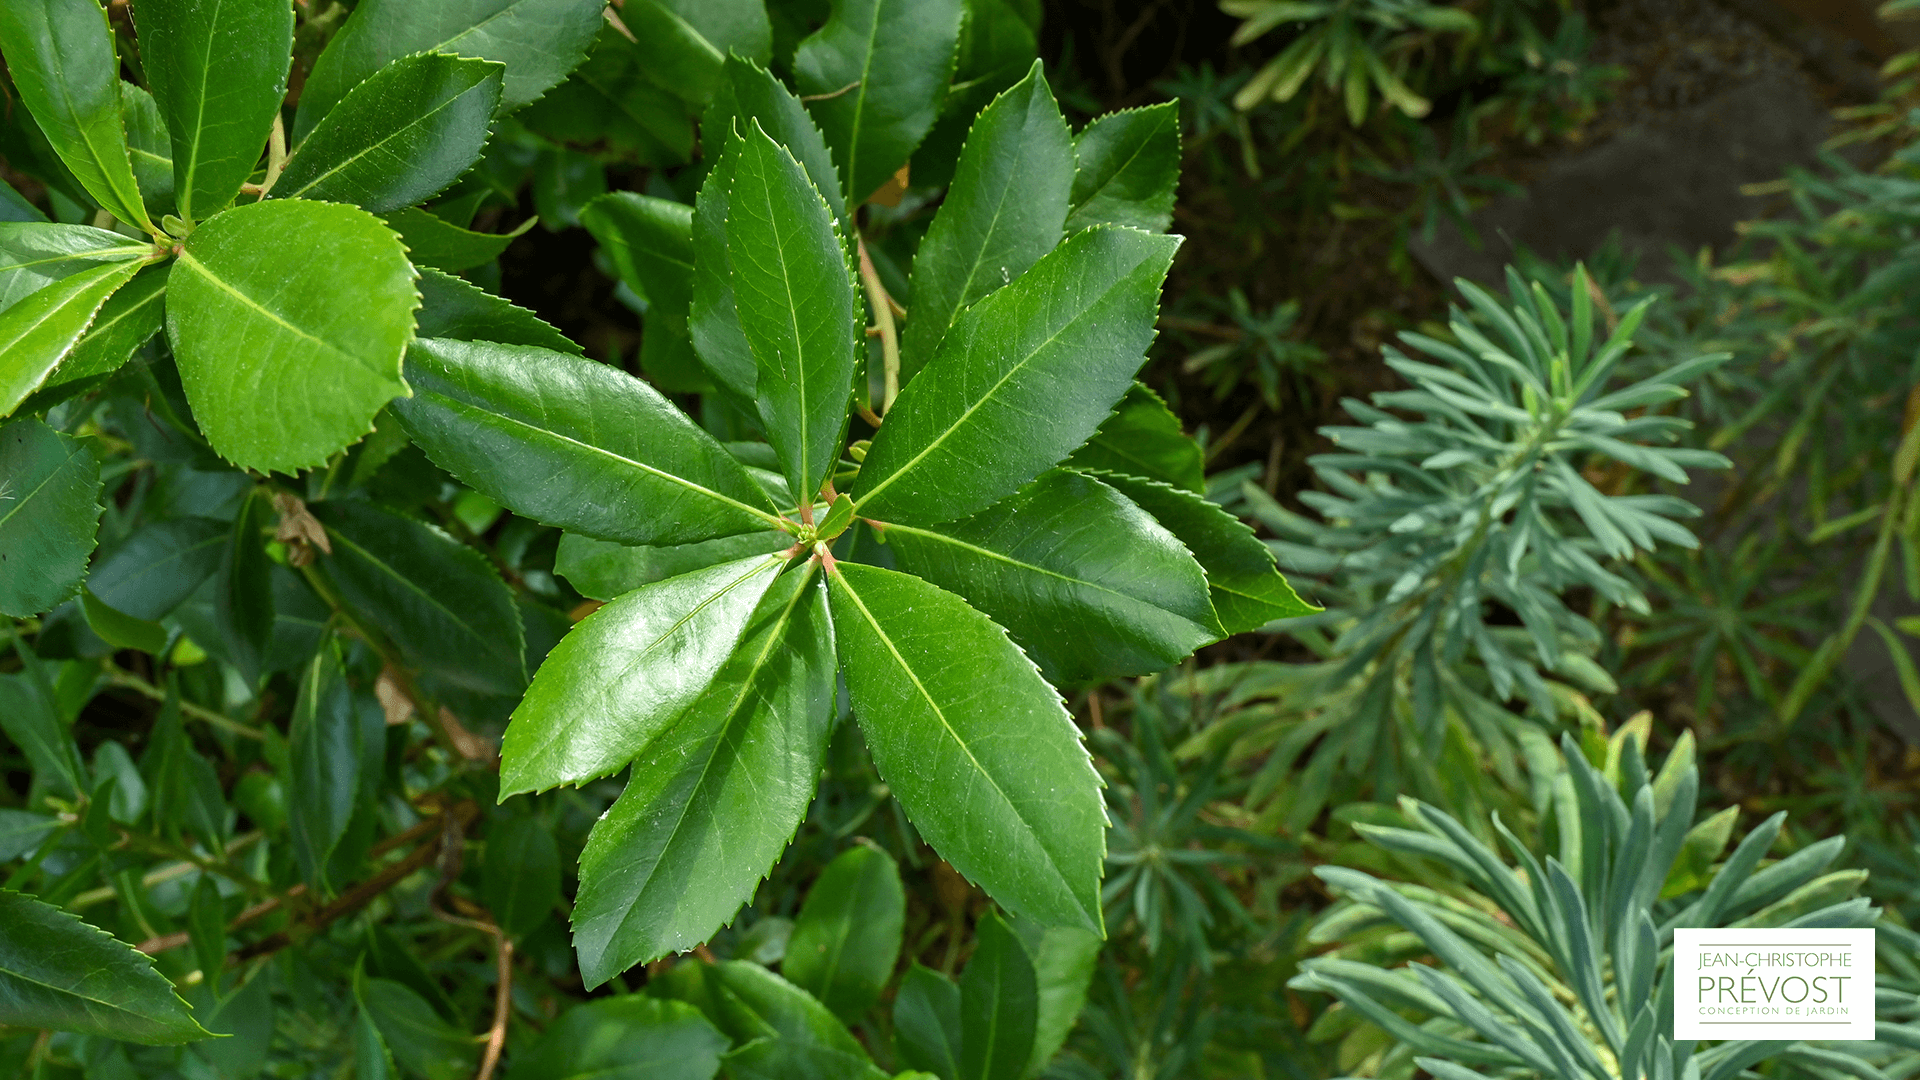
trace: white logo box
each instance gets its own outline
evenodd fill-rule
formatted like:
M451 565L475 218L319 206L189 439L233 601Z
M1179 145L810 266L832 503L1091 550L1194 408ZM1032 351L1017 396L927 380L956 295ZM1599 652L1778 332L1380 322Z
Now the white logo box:
M1674 934L1675 1038L1685 1040L1869 1040L1875 1038L1874 929L1675 929Z

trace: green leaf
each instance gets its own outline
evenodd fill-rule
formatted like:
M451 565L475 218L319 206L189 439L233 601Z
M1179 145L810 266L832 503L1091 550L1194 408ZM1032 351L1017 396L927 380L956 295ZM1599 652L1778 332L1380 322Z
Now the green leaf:
M635 0L630 6L624 4L618 14L634 38L632 48L647 79L697 109L712 97L726 53L712 43L677 12L658 0Z
M729 146L735 161L726 232L732 284L741 326L755 361L758 416L779 456L789 489L804 505L822 485L843 443L854 370L855 298L851 270L833 215L797 160L756 125Z
M715 93L704 114L701 125L703 137L716 150L724 146L732 131L749 132L754 121L776 142L785 147L800 162L838 221L847 222L847 208L836 166L822 133L799 98L758 62L729 55Z
M1170 226L1180 170L1181 148L1178 102L1170 101L1147 107L1109 113L1095 119L1073 139L1078 165L1072 188L1072 211L1066 223L1069 232L1103 224L1127 225L1158 233Z
M398 1071L384 1039L363 1002L356 1002L353 1038L354 1044L354 1080L393 1080Z
M1229 634L1247 632L1274 620L1312 614L1320 609L1301 600L1277 569L1272 554L1246 524L1203 497L1151 480L1112 474L1099 474L1099 479L1111 485L1157 519L1187 547L1206 572L1216 614Z
M753 353L740 325L728 252L729 199L735 176L737 155L724 152L711 170L698 191L692 223L695 265L689 316L689 332L697 356L720 388L730 393L743 411L752 412L758 375Z
M180 218L199 221L223 209L239 192L257 163L287 89L294 27L292 7L277 0L142 0L135 10L143 66L171 137L173 185Z
M671 13L709 44L716 54L723 57L737 54L749 61L763 65L770 61L773 49L772 30L764 0L646 0L649 6Z
M586 144L605 142L610 148L632 152L642 164L665 167L686 163L693 150L692 116L665 69L686 56L673 53L673 41L632 42L609 25L601 29L587 57L568 80L520 114L521 122L554 142ZM693 49L708 53L705 43L694 41ZM670 62L655 66L663 56Z
M110 296L134 276L143 264L135 260L96 266L38 290L0 314L0 357L4 357L4 366L0 366L0 415L9 414L30 394L39 387L71 353Z
M330 859L346 835L356 810L356 802L370 778L363 775L368 756L364 742L370 734L384 738L384 717L376 701L355 694L348 683L336 640L326 640L299 676L298 693L289 730L289 754L292 765L288 803L291 845L305 880L327 891L347 883L329 880Z
M169 278L168 334L194 417L214 450L240 467L289 473L319 463L372 430L372 418L387 402L408 392L400 370L419 298L412 284L415 275L399 239L371 214L354 207L297 200L277 200L237 206L202 223L187 241Z
M1183 432L1180 422L1157 394L1137 381L1096 433L1067 459L1066 466L1084 470L1114 472L1153 480L1201 495L1205 494L1204 455L1197 443Z
M496 62L428 53L404 56L389 63L348 92L296 147L274 189L274 196L356 204L377 214L422 203L460 177L482 155L499 102L505 67Z
M1068 192L1074 181L1074 152L1070 133L1036 60L1026 77L993 100L972 124L950 188L914 258L911 292L912 312L902 344L902 382L908 381L934 357L957 316L984 296L1014 280L1059 243L1068 211Z
M484 554L435 528L364 502L336 501L311 505L310 511L327 529L334 551L318 556L314 565L355 618L388 638L408 665L460 687L482 693L517 694L527 685L523 665L523 630L512 595Z
M905 896L894 860L878 847L857 846L834 858L813 883L797 917L781 968L785 978L812 994L844 1022L853 1023L878 1001L900 952L905 913Z
M1022 1076L1037 1077L1057 1053L1081 1015L1102 943L1098 936L1074 927L1044 928L1023 919L1012 927L1020 936L1033 963L1037 992L1033 1049Z
M1097 776L1058 695L996 625L952 594L906 574L842 561L831 578L832 612L849 694L878 769L918 830L946 860L1008 909L1050 925L1076 925L1098 932L1102 924L1099 891L1106 821Z
M0 809L0 863L10 862L37 849L60 825L59 819L53 816L12 809Z
M715 676L674 722L639 748L627 789L591 833L581 860L581 885L574 909L575 942L584 979L591 987L637 963L700 944L736 913L785 848L813 796L833 722L835 686L833 640L822 589L809 564L781 576L767 592ZM689 643L706 650L720 635L709 631ZM662 589L703 575L690 575L648 588Z
M10 0L0 7L0 42L15 89L56 153L89 194L117 218L151 232L156 231L144 207L132 169L121 111L119 60L105 9L95 0Z
M601 26L604 0L441 0L427 5L407 0L370 0L360 3L317 60L303 88L295 125L295 139L301 139L358 84L403 55L437 52L501 62L507 66L499 109L509 113L540 97L578 65Z
M48 220L45 214L3 179L0 179L0 223L43 223Z
M224 836L226 804L220 784L209 763L195 750L186 734L176 686L170 681L165 699L160 710L141 761L141 771L151 793L153 824L169 838L180 839L184 829L198 836L211 848L217 849Z
M169 132L154 98L144 89L124 81L120 85L123 119L126 129L129 154L137 185L150 216L158 217L171 212L175 202L175 182Z
M176 1045L208 1036L165 978L153 970L151 959L70 913L16 892L0 889L0 1025L52 1029L152 1045Z
M622 282L647 301L641 360L643 368L658 386L675 391L694 392L708 387L693 356L688 325L695 271L692 235L692 206L629 192L616 192L592 199L580 213L580 222L600 243ZM676 366L692 373L691 379L673 377Z
M273 524L273 507L265 492L255 491L244 497L216 577L214 611L228 655L247 686L258 687L275 620L271 578L271 563L264 548Z
M978 113L996 96L1026 76L1039 51L1033 26L1006 0L965 0L966 12L953 81L941 105L939 119L913 155L911 176L914 186L945 187L951 183L962 147Z
M1023 1075L1033 1047L1038 995L1032 962L1019 938L997 914L990 913L976 925L977 945L960 980L962 1034L960 1080L992 1080Z
M219 568L230 530L220 522L196 516L145 524L122 542L96 559L86 586L101 600L136 619L156 621L172 612Z
M190 941L205 982L217 991L226 958L226 916L223 902L213 875L202 873L193 891L187 918Z
M119 649L133 649L153 655L164 653L168 638L167 631L156 623L135 618L106 605L83 586L80 596L81 607L88 625L102 640Z
M433 1080L464 1080L474 1072L475 1041L440 1017L423 997L401 983L379 978L362 979L358 995L398 1065L409 1073Z
M1098 228L1071 236L1014 282L972 305L956 322L920 378L905 386L875 438L851 492L861 516L882 521L921 524L957 519L986 508L1058 462L1094 433L1129 387L1153 336L1159 290L1179 240L1122 228Z
M530 217L511 232L499 234L477 232L457 226L419 208L407 208L385 215L385 222L401 238L414 264L453 273L483 265L499 257L514 240L533 227L538 219Z
M584 1002L567 1009L528 1050L515 1052L513 1076L552 1080L710 1080L719 1072L721 1056L729 1042L694 1006L635 994Z
M0 426L0 614L23 618L45 612L73 595L86 575L88 559L96 544L96 526L102 511L100 465L92 451L79 440L56 431L38 419L25 418Z
M897 1052L901 1062L944 1078L955 1078L961 1075L961 993L958 985L939 973L914 963L903 978L895 998L893 1014Z
M57 711L52 690L34 670L0 676L0 728L26 757L35 775L35 782L69 797L84 793L89 787L77 747Z
M820 30L800 43L792 61L796 84L832 148L849 204L861 203L904 165L933 124L954 69L964 6L962 0L834 0L830 18Z
M1062 685L1161 671L1223 635L1210 602L1206 575L1179 541L1149 515L1108 486L1075 473L1055 469L977 515L955 523L924 528L888 525L882 535L901 568L960 596L1005 628L1051 682Z
M853 1035L821 1004L802 990L757 964L730 961L715 965L710 976L718 1025L739 1044L765 1038L767 1053L751 1055L755 1076L789 1076L795 1078L883 1078ZM777 1068L781 1057L792 1063L784 1071ZM730 1071L738 1065L729 1057Z
M423 303L416 317L416 336L423 339L436 338L464 341L483 341L536 347L581 356L581 347L530 311L450 274L423 266L417 283Z
M481 894L496 923L509 937L519 939L545 923L552 915L561 891L560 855L551 827L531 816L514 816L496 820L488 830Z
M101 308L91 324L43 385L43 391L112 373L127 362L134 351L161 331L164 316L166 287L172 262L145 266L125 285L115 291Z
M758 532L675 546L630 546L595 540L575 533L565 533L558 544L554 571L564 577L581 595L606 601L645 585L725 562L778 552L792 545L791 535L777 532Z
M105 263L119 263L152 255L152 246L110 231L85 226L28 222L0 222L0 311L8 309L28 295L48 285Z
M410 350L407 374L417 393L394 406L409 434L436 463L470 486L524 516L599 539L638 544L678 544L771 529L778 520L766 495L726 450L652 388L608 365L535 348L425 339Z

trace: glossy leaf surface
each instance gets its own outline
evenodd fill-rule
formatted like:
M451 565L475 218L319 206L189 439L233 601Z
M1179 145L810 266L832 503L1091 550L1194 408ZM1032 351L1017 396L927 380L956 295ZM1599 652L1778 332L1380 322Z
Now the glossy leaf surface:
M475 342L422 340L409 352L408 375L416 396L394 406L410 434L435 462L469 485L524 516L599 539L638 544L677 544L770 529L776 519L767 497L726 450L651 387L607 365L542 349Z
M882 521L921 524L957 519L991 505L1067 455L1094 433L1129 387L1153 335L1160 287L1178 240L1129 229L1105 228L1081 232L1053 250L1017 281L979 301L958 320L920 377L903 389L872 444L852 492L860 515Z
M109 934L52 905L9 890L0 890L0 1025L33 1028L51 1028L147 1044L172 1045L208 1037L166 979L153 969L151 960Z
M480 232L460 227L418 208L407 208L385 215L385 221L404 241L411 259L416 266L434 268L450 273L461 271L485 264L499 257L514 240L536 224L536 218L529 218L510 232L500 234Z
M813 99L808 105L832 149L848 203L857 206L906 163L934 122L954 66L964 7L962 0L835 0L829 19L819 31L800 43L792 62L799 93Z
M845 1022L853 1023L875 1004L890 977L900 950L906 903L897 866L889 855L877 847L857 846L842 853L829 863L812 885L796 919L781 970L787 979L814 996Z
M910 379L933 357L958 314L982 297L1014 280L1059 243L1068 210L1068 192L1074 181L1074 150L1067 126L1037 62L1025 78L995 99L974 121L948 191L913 261L912 312L902 344L902 380Z
M755 120L768 135L783 146L800 162L838 221L847 220L847 203L841 188L839 171L817 124L799 98L761 64L731 55L723 68L716 91L702 118L702 136L712 147L723 148L730 133L750 131Z
M935 527L889 526L884 535L901 568L966 598L971 605L1001 624L1056 685L1160 671L1221 636L1202 569L1171 533L1117 491L1088 477L1056 469L972 518Z
M768 555L791 546L792 536L777 532L757 532L682 545L664 546L631 546L599 541L574 533L563 534L558 546L554 569L583 596L608 601L641 586L722 563L759 555Z
M807 499L819 490L842 445L854 370L855 300L851 273L832 213L797 160L756 125L729 146L735 160L727 229L732 286L741 326L757 366L756 401L761 422L780 459L789 488L796 498Z
M417 338L435 338L532 346L580 356L580 346L530 311L453 275L431 268L422 268L417 285L423 302L415 317Z
M158 217L174 211L174 186L172 149L166 124L152 95L134 84L122 81L120 85L123 122L126 129L129 155L137 184L149 214Z
M494 62L430 53L400 57L357 85L315 126L292 155L273 191L274 196L351 203L378 214L422 203L454 181L478 159L485 146L500 97L505 66Z
M287 805L292 850L307 880L324 887L329 859L349 828L363 782L360 707L349 686L336 643L328 639L300 673L295 706L289 730L291 771Z
M1071 232L1101 224L1126 225L1157 233L1170 226L1180 169L1181 148L1178 102L1169 102L1111 113L1096 118L1073 139L1079 165L1072 187L1072 210L1066 225Z
M120 220L153 231L133 173L122 115L118 56L105 9L95 0L11 0L0 7L0 47L16 90L54 150L88 194Z
M43 385L43 389L109 374L127 362L134 351L161 331L164 318L166 286L172 262L145 266L126 284L115 291L101 308L86 331Z
M751 410L758 376L752 349L740 326L728 250L729 201L738 158L729 152L721 155L703 182L697 196L692 222L692 237L695 265L689 313L689 334L699 360L722 389L730 393L743 410Z
M1044 928L1023 919L1012 924L1033 963L1037 995L1032 1052L1023 1075L1036 1077L1057 1054L1080 1017L1103 943L1099 936L1075 927Z
M61 433L37 419L25 418L0 426L0 485L9 497L0 504L0 612L17 618L43 613L74 594L87 571L88 559L96 544L96 526L101 513L101 470L93 451L79 440Z
M9 308L34 291L105 263L119 263L151 254L151 246L120 234L88 226L32 222L0 222L0 312Z
M783 561L776 555L738 560L666 580L626 594L580 621L550 653L511 721L504 739L501 784L503 796L581 782L615 772L674 726L701 697L731 654Z
M0 415L10 414L25 398L44 383L72 351L109 298L141 269L139 261L100 264L42 288L0 313Z
M150 85L171 139L173 190L181 218L191 221L208 217L225 207L238 193L258 161L287 88L293 38L293 9L279 0L143 0L135 9L141 56Z
M1009 909L1050 925L1101 926L1099 892L1106 822L1096 773L1056 692L997 626L959 598L907 574L842 562L832 578L832 611L848 690L877 767L921 834L948 862Z
M168 280L167 329L194 418L216 451L237 465L286 472L317 464L371 430L374 413L395 397L408 393L400 371L418 300L412 267L398 238L375 217L357 208L298 200L277 200L240 206L206 221L189 237Z
M583 1002L565 1011L529 1050L516 1054L514 1074L553 1080L709 1080L718 1073L728 1041L696 1008L685 1003L634 994Z
M1066 466L1087 470L1114 472L1155 480L1199 495L1205 492L1204 456L1198 444L1183 432L1180 422L1160 397L1144 384L1136 382L1096 433L1067 459Z
M792 836L812 798L832 724L835 687L833 638L819 576L808 566L788 572L768 588L744 634L710 685L675 722L639 751L628 787L590 836L581 864L581 888L574 910L575 944L590 986L632 965L703 942L746 902Z
M959 981L961 1004L961 1067L958 1075L965 1080L990 1080L1022 1076L1033 1046L1038 999L1035 975L1031 960L1016 933L997 915L989 914L977 924L978 944Z

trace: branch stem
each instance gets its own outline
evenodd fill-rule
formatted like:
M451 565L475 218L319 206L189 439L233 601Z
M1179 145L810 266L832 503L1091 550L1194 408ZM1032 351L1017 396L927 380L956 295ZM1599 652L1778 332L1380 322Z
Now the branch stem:
M882 417L890 409L900 390L900 351L892 300L879 278L862 237L856 236L860 274L875 319L875 325L882 343L883 357L884 391L879 413Z

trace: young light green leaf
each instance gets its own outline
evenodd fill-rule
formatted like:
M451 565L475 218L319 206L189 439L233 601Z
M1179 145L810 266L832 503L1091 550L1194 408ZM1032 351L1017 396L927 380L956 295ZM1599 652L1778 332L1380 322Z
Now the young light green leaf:
M1197 494L1205 493L1204 456L1198 444L1184 433L1179 421L1159 396L1143 384L1136 381L1112 414L1092 437L1068 458L1065 466L1082 470L1114 472L1154 480Z
M327 528L334 551L318 556L314 568L328 579L341 601L362 621L386 636L410 666L472 691L516 695L527 685L523 667L523 629L512 595L484 554L437 529L362 501L335 501L313 504L308 511Z
M214 613L229 657L249 687L259 685L275 619L270 575L272 566L265 548L275 513L265 492L252 492L244 497L218 570L214 592Z
M128 361L134 351L160 332L163 323L165 290L172 262L144 266L126 285L115 291L101 308L91 324L43 385L42 391L110 374Z
M481 893L494 920L509 937L519 939L551 919L562 890L560 856L552 828L538 818L520 815L497 819L488 832Z
M1074 182L1074 151L1070 133L1036 60L1026 77L993 100L974 122L947 193L913 261L912 312L902 344L902 382L907 381L932 359L958 314L989 293L1013 281L1059 243L1068 211L1068 193Z
M797 917L781 970L792 983L812 994L844 1022L853 1023L875 1004L891 975L900 950L905 914L905 896L894 860L878 847L856 846L835 857L814 881Z
M752 613L784 562L780 556L759 556L723 564L640 588L595 611L574 627L548 655L505 732L500 788L503 796L579 783L615 772L680 721L699 700L736 647Z
M173 186L181 219L199 221L221 210L236 196L256 165L288 86L294 23L292 7L277 0L141 0L134 12L145 71L171 137Z
M108 299L140 270L143 264L135 260L98 265L38 290L0 314L0 380L0 416L9 415L30 394L42 385L71 353Z
M737 156L723 152L698 191L692 222L694 266L689 315L689 332L697 357L721 389L729 393L743 410L751 412L758 375L752 350L741 328L734 291L728 248L729 197L734 181Z
M1149 515L1106 484L1063 470L1053 470L977 515L954 523L929 527L888 525L883 536L901 568L959 595L1003 627L1056 686L1161 671L1223 635L1210 602L1206 575L1179 541Z
M47 611L74 594L86 574L89 556L96 545L96 527L102 510L100 464L89 447L33 418L25 418L0 426L0 613L23 619Z
M151 960L109 934L56 907L13 891L0 890L0 1025L58 1030L152 1045L175 1045L209 1037L165 978L153 969Z
M150 216L158 218L175 210L175 179L173 173L172 149L167 126L152 95L134 84L122 81L120 85L123 119L126 130L129 155L138 187Z
M941 1077L959 1077L961 1067L961 992L957 985L939 973L914 963L903 978L895 999L893 1013L897 1052L902 1063Z
M626 790L592 832L581 860L581 886L574 910L575 944L587 985L595 985L635 964L700 944L737 913L789 841L813 796L833 719L835 651L822 588L808 565L785 574L771 585L719 672L678 721L640 749Z
M0 222L0 312L12 307L23 298L45 286L107 263L119 263L152 255L152 246L119 234L90 226L27 222Z
M106 11L97 0L11 0L0 7L0 44L15 88L49 143L88 194L119 219L149 232L155 231L134 178L122 116L118 57Z
M832 612L849 693L877 767L919 831L948 862L1009 909L1048 924L1102 928L1099 889L1106 823L1098 777L1058 696L999 628L959 598L919 579L880 568L842 562L831 577Z
M237 206L202 223L188 239L168 280L167 330L194 418L215 450L233 463L256 470L290 472L316 464L371 431L373 417L389 400L409 393L400 371L418 300L413 271L400 240L375 217L355 207L298 200L277 200Z
M1103 224L1127 225L1158 233L1170 226L1180 169L1181 149L1178 102L1169 101L1153 106L1104 114L1093 121L1074 138L1078 167L1072 187L1072 211L1066 224L1069 232Z
M564 577L582 596L607 601L648 584L725 562L778 552L792 545L790 534L769 531L743 534L690 544L666 546L631 546L596 540L574 533L566 533L560 539L555 560L555 572Z
M581 356L582 348L532 312L450 274L428 267L422 267L417 285L423 302L416 316L416 336L422 339L435 338L531 346Z
M851 492L861 516L881 521L925 524L965 517L999 500L1066 456L1096 431L1129 387L1153 337L1159 290L1179 240L1123 228L1100 228L1081 232L1054 249L1011 285L994 292L967 310L956 322L924 374L903 389L869 451Z
M478 491L522 515L595 538L633 544L680 544L771 529L778 521L770 501L737 461L658 392L609 365L535 348L486 343L423 340L410 350L407 372L417 395L394 406L409 434L435 462Z
M552 1080L710 1080L719 1072L721 1056L729 1042L697 1008L683 1002L632 994L588 1001L568 1008L527 1051L515 1051L515 1074Z
M507 66L499 109L507 113L537 99L578 65L601 27L603 0L444 0L426 5L409 0L367 0L359 5L317 60L302 90L295 126L295 139L303 139L353 88L396 59L414 53L444 53L501 62Z
M736 158L726 231L732 284L741 327L757 366L756 402L761 422L778 454L790 490L805 505L820 488L842 447L855 364L855 294L845 250L830 210L796 158L755 123L728 150Z
M797 85L830 145L849 205L860 204L904 165L933 124L954 68L964 7L962 0L834 0L830 17L820 30L800 43L792 61Z
M354 88L301 140L272 191L274 196L351 203L378 214L422 203L457 179L481 156L500 98L505 68L501 63L426 52L395 59Z
M422 209L410 207L385 215L385 223L402 238L413 264L453 273L485 264L499 257L513 241L533 227L538 218L530 217L511 232L498 234L478 232L457 226Z
M1311 614L1320 610L1300 599L1277 568L1271 551L1256 537L1248 526L1201 496L1155 481L1103 472L1098 476L1156 518L1186 546L1206 572L1215 610L1229 635L1255 629L1272 620Z
M1021 941L997 914L989 914L976 925L978 944L960 980L962 1033L960 1079L965 1080L992 1080L1023 1075L1033 1047L1038 994L1033 964Z

